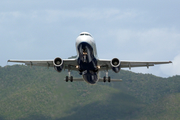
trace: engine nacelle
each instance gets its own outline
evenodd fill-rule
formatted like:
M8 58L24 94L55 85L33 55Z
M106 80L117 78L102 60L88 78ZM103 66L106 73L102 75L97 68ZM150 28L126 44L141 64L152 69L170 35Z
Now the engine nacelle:
M57 57L58 58L55 58L53 62L54 66L54 68L57 72L61 72L63 68L63 60L61 58Z
M120 67L120 60L117 58L113 58L111 61L112 70L117 73L119 72L121 68Z

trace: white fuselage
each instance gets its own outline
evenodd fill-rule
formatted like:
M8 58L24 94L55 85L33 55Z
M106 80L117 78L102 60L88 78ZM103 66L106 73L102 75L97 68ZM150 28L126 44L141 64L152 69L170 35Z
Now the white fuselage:
M83 33L79 33L81 34L77 37L76 41L76 45L77 57L79 57L78 47L80 43L81 44L83 42L88 43L93 49L94 56L97 60L98 58L96 46L96 44L93 38L90 34L91 33L85 32L81 32Z
M77 58L76 57L77 63L77 64L79 67L80 75L82 75L84 80L88 82L88 83L95 84L98 80L98 68L97 66L98 62L98 58L97 54L96 45L94 40L90 34L86 32L83 32L77 37L76 42Z

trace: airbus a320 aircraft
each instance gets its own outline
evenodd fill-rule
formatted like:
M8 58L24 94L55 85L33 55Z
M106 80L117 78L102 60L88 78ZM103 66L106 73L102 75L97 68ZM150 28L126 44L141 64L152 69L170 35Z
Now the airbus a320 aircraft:
M111 79L108 75L108 70L112 69L115 73L119 72L121 68L127 68L131 69L131 67L141 67L145 66L145 67L149 68L149 66L153 66L156 64L163 64L172 63L171 61L153 62L147 62L127 61L121 61L117 58L113 58L112 60L103 59L99 59L97 55L96 45L94 40L90 33L86 32L82 32L77 38L76 40L76 44L77 56L75 59L63 59L59 57L57 57L53 60L8 60L8 62L12 62L25 63L26 65L35 66L41 66L54 67L54 68L57 72L61 72L63 69L67 69L69 74L65 79L66 82L71 81L71 82L76 81L86 81L87 83L94 84L98 82L98 81L103 82L109 81L107 82L116 81L123 81L120 79ZM79 71L79 74L82 75L83 79L81 78L73 78L70 73L71 70ZM98 76L99 71L106 71L106 76L102 77L104 78L99 78L99 74Z

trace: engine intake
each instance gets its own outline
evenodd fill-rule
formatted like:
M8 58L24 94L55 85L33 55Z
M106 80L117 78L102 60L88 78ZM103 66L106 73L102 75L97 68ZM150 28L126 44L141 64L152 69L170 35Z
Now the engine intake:
M117 58L113 58L111 61L112 70L117 73L120 71L120 60Z
M56 71L61 72L63 68L63 60L60 58L58 57L54 59L53 64L54 64L54 68Z

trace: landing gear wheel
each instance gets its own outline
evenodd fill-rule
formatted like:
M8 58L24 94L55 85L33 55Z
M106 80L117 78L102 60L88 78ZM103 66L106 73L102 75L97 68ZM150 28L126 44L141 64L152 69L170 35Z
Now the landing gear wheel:
M73 76L71 76L70 79L71 82L73 82Z
M68 82L68 76L66 76L66 82Z
M103 82L106 82L106 77L104 77L103 80Z
M109 76L108 78L108 82L111 82L111 78Z
M111 78L109 77L105 77L104 75L103 80L103 82L107 82L105 81L111 82Z

